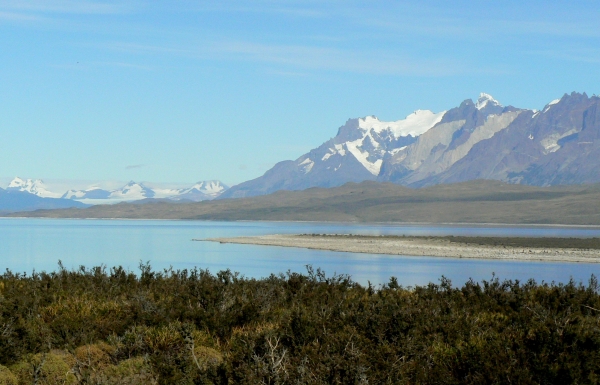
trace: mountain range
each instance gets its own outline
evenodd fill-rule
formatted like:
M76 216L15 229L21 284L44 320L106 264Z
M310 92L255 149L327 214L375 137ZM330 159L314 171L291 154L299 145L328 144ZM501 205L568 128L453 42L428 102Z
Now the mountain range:
M67 218L175 219L229 221L240 220L344 222L433 223L529 224L588 225L598 226L600 222L600 184L542 187L513 184L489 180L477 180L459 183L442 184L416 189L385 182L366 181L359 183L347 183L342 186L330 188L311 188L300 191L281 190L271 194L247 198L175 203L167 200L160 200L150 204L123 203L112 205L97 205L84 209L41 210L25 213L9 214L5 216L26 217Z
M279 162L262 176L232 187L221 195L218 199L248 197L267 194L280 190L301 190L312 187L335 187L350 182L372 181L389 182L411 187L423 187L443 183L452 183L480 179L490 179L516 184L543 186L600 182L598 158L600 147L600 97L573 92L550 102L540 111L502 105L490 95L482 93L476 101L467 99L457 107L437 113L419 109L402 120L387 122L373 116L351 119L339 128L336 136L296 159Z
M216 180L198 182L191 187L183 188L151 188L141 183L131 181L119 189L108 190L97 187L93 187L83 190L71 189L65 192L52 191L42 180L23 179L16 176L9 184L6 189L0 189L0 211L24 211L42 209L67 208L73 207L78 208L86 207L90 204L102 204L129 201L138 201L145 202L163 199L173 201L180 201L195 202L214 199L227 189L227 186Z
M168 188L150 188L141 183L131 181L123 187L113 190L107 190L95 187L84 190L70 190L63 194L60 198L79 200L102 200L100 199L125 201L148 199L168 199L178 201L184 200L189 201L196 201L210 200L217 197L229 187L216 180L198 182L191 187L178 189Z
M72 207L62 201L91 204L111 203L125 201L149 202L159 200L199 202L206 200L249 197L269 194L281 190L302 190L313 187L336 187L351 182L373 181L388 182L415 188L482 179L500 181L505 183L544 186L600 183L600 97L573 92L551 101L539 111L503 105L489 94L481 93L476 101L467 99L454 108L436 113L428 110L417 110L403 119L395 121L383 121L374 116L350 119L338 129L337 135L296 159L279 162L262 176L229 188L218 181L204 181L187 188L154 188L132 181L118 189L110 190L94 187L83 190L72 189L65 192L52 191L40 180L14 178L0 197L0 210L11 210L10 205L1 203L10 193L21 192L45 199L56 199L66 207ZM11 195L12 206L17 196ZM40 208L39 202L30 207Z

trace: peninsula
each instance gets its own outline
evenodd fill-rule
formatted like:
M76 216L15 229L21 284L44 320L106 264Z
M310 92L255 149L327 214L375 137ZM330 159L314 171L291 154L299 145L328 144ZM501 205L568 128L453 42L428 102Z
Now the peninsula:
M359 253L399 255L410 256L423 256L480 259L512 260L558 262L600 263L600 238L554 238L496 237L448 237L388 236L332 235L306 234L288 235L280 234L249 237L216 238L202 240L224 243L306 248L310 249Z

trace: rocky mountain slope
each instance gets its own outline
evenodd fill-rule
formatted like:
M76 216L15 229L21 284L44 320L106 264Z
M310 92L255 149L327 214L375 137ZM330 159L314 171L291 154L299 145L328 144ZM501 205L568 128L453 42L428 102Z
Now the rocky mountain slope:
M222 194L220 198L246 197L267 194L279 190L299 190L311 187L334 187L349 182L375 180L416 187L478 179L490 179L513 183L547 186L559 184L600 183L598 156L600 128L600 97L574 93L550 102L540 111L503 106L490 95L482 93L476 102L466 99L458 107L438 113L425 110L416 111L405 119L393 122L384 122L372 116L350 120L339 129L335 137L293 161L280 162L262 176L235 186Z
M414 145L399 153L387 161L378 179L416 187L478 179L491 179L522 184L545 186L563 184L595 183L600 182L598 150L600 129L599 109L600 99L596 97L589 98L584 94L573 93L551 102L542 111L520 110L508 111L501 114L487 116L484 122L466 130L464 126L457 130L451 130L452 137L445 141L443 124L438 125L420 137ZM479 115L466 101L457 111L471 117Z
M336 136L294 161L281 161L261 177L238 185L223 194L220 198L234 198L267 194L279 190L300 190L312 187L336 187L348 182L358 182L366 180L375 180L379 174L384 159L392 155L400 149L414 143L420 135L427 131L441 120L445 112L436 113L426 110L418 110L402 120L391 122L381 121L375 116L347 120L345 125L339 128Z

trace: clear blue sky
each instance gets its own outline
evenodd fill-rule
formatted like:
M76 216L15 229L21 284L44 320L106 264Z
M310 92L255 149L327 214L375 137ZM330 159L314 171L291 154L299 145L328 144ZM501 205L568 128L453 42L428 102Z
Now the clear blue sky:
M445 110L486 91L505 105L539 109L551 100L571 91L600 93L600 7L597 1L412 1L210 1L105 1L1 0L0 11L0 177L95 180L142 180L160 182L192 182L205 179L220 179L231 185L259 176L278 161L295 158L330 138L348 118L373 114L385 120L398 120L416 109Z

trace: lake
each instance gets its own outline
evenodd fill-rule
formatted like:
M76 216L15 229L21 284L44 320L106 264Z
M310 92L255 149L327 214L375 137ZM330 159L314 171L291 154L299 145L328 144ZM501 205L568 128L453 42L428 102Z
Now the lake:
M59 259L66 268L89 267L103 265L110 267L119 265L137 272L140 261L149 261L155 270L164 268L189 269L196 267L214 272L228 268L247 277L259 278L288 271L305 273L307 265L324 270L328 276L335 274L348 274L359 283L384 284L394 275L403 286L425 285L430 282L437 283L442 275L450 279L454 285L461 285L471 278L478 281L491 279L494 274L501 279L517 279L524 281L533 278L539 282L568 282L571 278L578 282L587 283L592 274L599 276L600 264L586 264L475 260L444 258L375 255L247 245L239 245L192 241L192 239L290 233L322 233L377 235L465 235L559 237L600 237L600 229L583 227L470 226L402 225L289 222L222 222L200 221L22 219L0 218L0 268L15 272L52 271L57 269Z

